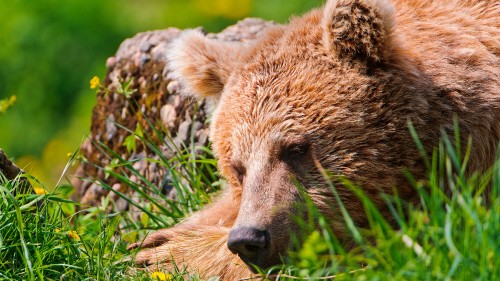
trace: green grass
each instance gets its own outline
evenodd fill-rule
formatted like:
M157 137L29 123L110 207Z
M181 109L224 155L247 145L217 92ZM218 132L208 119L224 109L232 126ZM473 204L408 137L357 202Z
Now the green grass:
M125 244L118 237L114 235L118 228L119 217L111 215L107 216L94 212L95 216L91 219L86 219L84 214L67 215L64 211L64 205L74 203L64 198L64 194L56 192L39 195L31 194L21 194L15 191L19 186L19 179L9 181L2 177L0 183L0 280L110 280L116 278L126 278L126 264L115 264L115 262L126 255Z
M301 250L292 255L292 266L286 268L291 275L307 278L317 278L323 276L336 276L336 280L498 280L500 276L500 197L500 162L483 174L475 174L469 177L464 176L467 154L461 159L460 155L453 150L451 143L446 139L429 160L430 173L427 179L416 181L409 176L420 196L420 206L405 205L397 196L386 195L386 201L398 226L393 228L363 193L361 189L345 181L345 184L354 190L362 200L371 226L367 229L355 228L349 216L343 216L356 244L355 250L345 253L326 226L311 233ZM321 216L315 215L320 225L326 225ZM444 192L445 186L449 187L449 192ZM402 209L409 208L408 215Z
M308 220L300 222L308 234L298 250L291 253L285 264L265 273L282 280L312 279L329 278L335 276L335 280L494 280L500 277L500 161L488 171L467 177L463 174L469 154L456 153L450 140L445 139L431 156L425 157L429 172L427 179L413 179L409 176L420 196L420 206L411 206L392 195L384 196L398 227L392 227L364 195L361 188L344 181L362 200L371 227L367 229L358 228L347 213L340 214L356 243L353 250L345 251L328 228L328 223L309 202L306 207L310 215ZM142 196L141 200L130 198L125 194L117 194L141 211L140 221L136 221L132 212L117 212L111 201L104 201L102 206L75 212L80 206L68 199L73 187L65 185L55 187L54 191L39 195L18 193L20 179L8 180L0 176L0 280L153 280L146 272L134 271L130 263L124 260L134 255L125 250L126 245L152 230L173 225L183 217L191 214L209 201L209 194L215 190L210 184L216 178L214 160L181 153L176 159L165 159L147 135L138 134L140 144L149 147L158 157L146 161L153 161L165 169L178 168L172 183L179 195L176 201L170 200L136 171L130 163L102 145L102 150L112 158L111 165L101 168ZM170 276L175 280L199 280L180 268ZM135 175L141 180L133 182L128 175ZM444 192L445 186L449 186L449 192ZM316 231L314 225L321 226ZM112 188L102 183L105 188Z

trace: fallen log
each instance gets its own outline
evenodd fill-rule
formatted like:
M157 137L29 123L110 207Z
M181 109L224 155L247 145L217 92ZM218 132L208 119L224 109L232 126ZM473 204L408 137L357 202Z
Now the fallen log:
M92 117L90 135L80 148L81 160L72 183L75 189L74 199L84 204L97 206L107 197L114 201L119 210L128 210L132 208L129 203L108 188L103 188L102 183L112 187L112 189L131 197L135 197L132 190L115 178L107 176L103 167L111 164L112 158L109 154L114 153L123 159L131 162L140 175L161 189L163 193L175 198L175 192L168 183L169 171L146 159L158 159L158 155L148 147L138 146L134 149L127 148L124 142L139 125L146 135L155 135L155 130L165 130L177 147L188 146L189 141L194 140L194 146L207 146L209 131L207 121L208 111L204 102L198 103L187 97L190 93L184 93L181 83L170 78L165 56L171 42L183 32L178 29L170 28L163 30L144 32L124 41L119 48L115 56L109 58L106 63L108 70L105 78L97 93L97 98ZM276 23L250 18L241 21L219 33L205 35L218 40L247 42L255 39L267 28ZM153 137L151 141L160 148L163 154L171 158L180 152L167 145L164 139L157 139ZM123 171L133 180L140 180L128 171Z

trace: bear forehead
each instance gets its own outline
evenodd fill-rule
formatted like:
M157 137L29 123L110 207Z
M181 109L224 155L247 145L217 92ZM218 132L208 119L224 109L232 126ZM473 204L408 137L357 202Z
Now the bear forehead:
M303 17L292 19L289 25L272 28L263 38L252 45L241 55L239 65L235 68L224 89L223 100L229 101L230 105L236 103L243 105L237 111L247 114L256 110L268 113L288 109L297 110L304 109L325 103L332 106L342 97L336 95L344 93L355 94L357 89L373 82L357 69L339 60L333 52L323 45L323 30L321 26L322 10L314 10Z
M348 126L349 123L361 121L364 109L362 105L367 103L365 93L377 83L351 66L344 64L322 45L321 11L314 11L302 18L294 18L289 26L281 26L269 31L261 41L257 42L243 54L238 67L234 70L225 87L213 119L213 139L216 147L230 145L233 153L254 151L256 147L264 145L270 150L300 137L315 138L317 143L328 142L333 132L330 126Z
M260 148L270 152L278 150L281 146L300 138L306 138L319 144L331 140L334 132L331 126L347 126L352 122L356 122L362 119L360 115L364 109L359 107L365 99L364 95L368 82L362 82L366 78L356 77L356 84L349 80L349 74L340 74L320 63L312 61L301 61L290 66L266 64L252 72L248 71L235 76L228 86L219 102L218 109L213 125L215 130L214 141L231 145L230 149L236 158L245 158Z
M245 128L247 133L267 135L271 132L298 132L307 133L323 127L337 115L345 115L347 110L354 110L348 106L363 103L369 88L376 84L373 80L354 71L346 70L320 58L295 59L292 55L284 53L279 57L262 59L260 63L253 61L251 65L243 66L241 70L236 71L229 81L219 102L219 115L225 115L221 118L217 118L223 123L234 123L233 128Z

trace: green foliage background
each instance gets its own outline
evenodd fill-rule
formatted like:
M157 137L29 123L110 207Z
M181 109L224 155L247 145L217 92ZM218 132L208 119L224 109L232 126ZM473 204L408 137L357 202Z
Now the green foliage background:
M0 115L0 147L21 166L50 186L56 181L67 161L66 154L75 151L89 129L92 106L95 101L94 91L89 89L89 80L93 75L104 76L106 58L113 55L121 42L139 32L173 26L181 28L204 26L208 31L216 32L244 17L252 16L284 22L293 14L299 14L322 4L323 0L151 0L147 1L131 0L43 0L3 0L0 15L0 100L16 95L17 101L8 111Z

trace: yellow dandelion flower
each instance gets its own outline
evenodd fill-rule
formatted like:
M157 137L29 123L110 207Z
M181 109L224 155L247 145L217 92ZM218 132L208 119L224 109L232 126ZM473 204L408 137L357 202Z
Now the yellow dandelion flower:
M99 77L95 76L90 80L90 88L93 89L97 88L99 86L100 82L100 81Z
M42 195L46 193L46 190L42 187L35 187L37 186L33 187L34 192L38 195Z
M79 240L80 238L80 237L76 231L68 231L67 233L68 237L75 240Z
M172 275L170 274L156 271L152 273L151 272L150 276L152 279L162 281L172 281L173 279Z
M0 100L0 113L4 112L8 109L15 103L17 99L15 95L14 95L9 98L1 99Z

